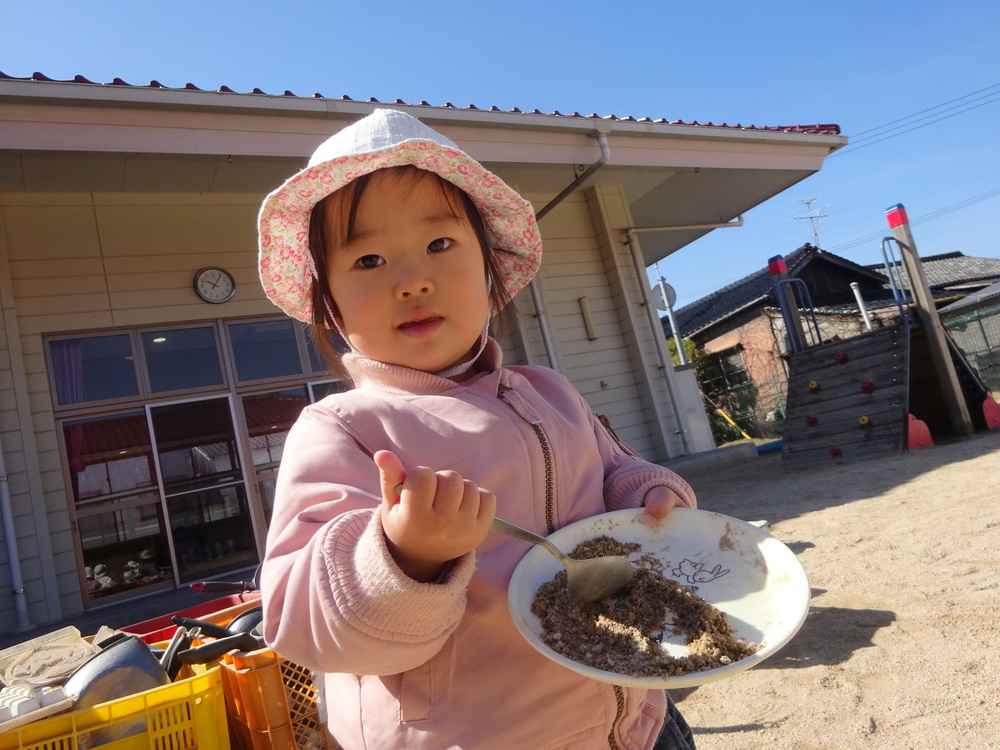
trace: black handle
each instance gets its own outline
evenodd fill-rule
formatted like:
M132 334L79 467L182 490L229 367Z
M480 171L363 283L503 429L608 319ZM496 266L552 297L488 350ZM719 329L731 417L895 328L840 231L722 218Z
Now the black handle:
M188 584L192 590L200 592L219 592L242 593L257 590L257 585L252 581L205 581Z
M189 631L184 627L179 627L160 658L160 662L167 674L171 682L176 678L181 666L179 658L179 654L188 649L192 641Z
M192 629L196 627L201 628L202 634L208 636L215 638L224 638L234 635L235 631L231 630L227 627L196 619L178 616L174 616L170 619L174 624L188 629Z
M177 654L177 659L186 664L202 664L210 662L233 650L250 651L259 649L264 647L263 640L248 633L239 633L227 637L218 639L181 652Z

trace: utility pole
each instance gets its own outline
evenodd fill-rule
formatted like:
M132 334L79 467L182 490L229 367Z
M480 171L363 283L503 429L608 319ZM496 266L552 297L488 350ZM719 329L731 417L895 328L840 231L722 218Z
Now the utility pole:
M676 301L676 294L672 286L666 283L659 271L658 264L654 262L654 269L658 280L654 292L659 291L657 307L666 312L667 316L675 342L680 365L686 365L687 361L682 338L673 313L673 307Z

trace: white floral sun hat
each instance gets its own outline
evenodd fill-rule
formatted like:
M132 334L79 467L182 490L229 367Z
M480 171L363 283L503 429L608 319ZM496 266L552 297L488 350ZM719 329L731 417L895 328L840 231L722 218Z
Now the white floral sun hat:
M308 244L311 210L321 200L358 177L382 168L411 165L437 174L469 194L484 219L496 262L508 293L512 296L529 282L540 266L542 246L532 205L445 137L403 111L379 109L335 134L318 147L306 167L265 198L259 214L259 272L266 295L289 315L304 322L313 322L312 285L316 272Z

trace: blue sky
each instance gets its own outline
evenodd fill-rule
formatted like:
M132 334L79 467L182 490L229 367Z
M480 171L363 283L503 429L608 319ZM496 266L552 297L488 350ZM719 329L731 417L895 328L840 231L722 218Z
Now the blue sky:
M0 72L22 78L36 71L58 80L80 75L99 83L117 78L142 86L154 79L169 87L229 88L361 99L498 107L762 125L837 123L853 143L829 159L821 172L747 213L743 228L717 230L660 263L659 269L678 293L678 308L763 266L770 256L788 253L813 238L813 215L819 215L818 245L859 263L881 262L880 239L889 233L883 211L898 202L906 206L921 256L959 250L969 255L1000 257L1000 3L990 0L810 3L674 2L670 0L462 2L342 2L187 0L164 3L111 0L5 0L0 6Z

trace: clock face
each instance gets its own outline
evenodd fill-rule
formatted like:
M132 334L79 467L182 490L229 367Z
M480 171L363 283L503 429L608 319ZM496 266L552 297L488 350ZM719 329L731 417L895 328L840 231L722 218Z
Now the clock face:
M219 268L206 268L199 271L195 276L194 287L196 292L203 300L213 303L221 303L231 299L235 292L235 284L231 274Z

